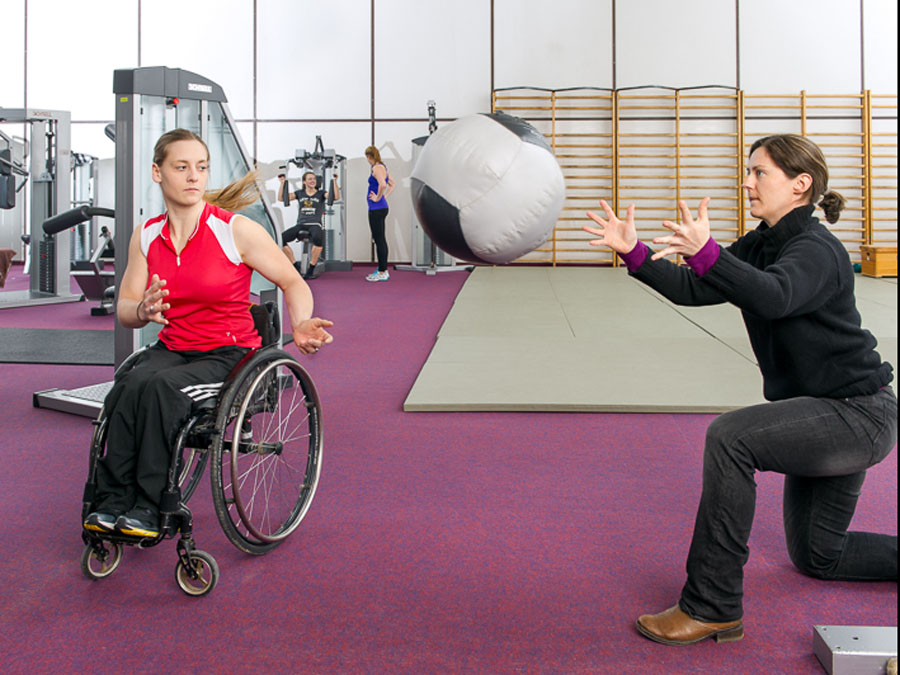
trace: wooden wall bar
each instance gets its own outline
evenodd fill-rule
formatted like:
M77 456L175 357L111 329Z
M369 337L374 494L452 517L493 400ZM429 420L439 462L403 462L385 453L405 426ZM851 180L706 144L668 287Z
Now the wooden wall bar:
M867 244L897 245L897 97L867 93L850 95L751 95L732 88L716 87L669 88L641 87L616 90L585 88L551 90L523 87L494 90L493 108L526 119L547 137L562 167L567 187L566 202L551 239L541 248L519 259L523 262L620 264L613 252L590 247L581 228L587 210L599 210L599 199L605 199L623 216L628 204L636 204L639 235L646 241L665 232L662 220L679 220L678 199L686 200L694 213L702 197L711 196L710 217L715 239L725 245L758 224L750 215L742 188L748 149L757 138L774 133L799 133L815 141L825 153L830 171L830 187L844 195L848 202L839 222L829 227L845 244L853 260L860 261L860 246Z

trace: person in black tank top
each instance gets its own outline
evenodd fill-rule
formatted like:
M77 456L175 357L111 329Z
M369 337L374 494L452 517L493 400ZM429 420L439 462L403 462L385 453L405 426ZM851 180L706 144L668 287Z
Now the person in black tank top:
M316 175L311 171L303 173L301 189L288 193L288 201L297 201L299 206L296 225L284 231L282 235L282 244L285 254L293 264L297 266L292 250L286 245L290 242L296 240L300 231L308 231L312 246L308 268L304 277L310 279L319 276L322 268L317 266L325 242L323 220L325 208L329 198L329 193L317 187ZM279 196L283 201L285 192L288 188L284 175L279 175ZM341 199L336 172L333 176L334 199Z

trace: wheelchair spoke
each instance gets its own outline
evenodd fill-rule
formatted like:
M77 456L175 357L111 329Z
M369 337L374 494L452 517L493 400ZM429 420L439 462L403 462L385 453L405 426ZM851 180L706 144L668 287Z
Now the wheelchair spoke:
M297 527L307 510L314 494L318 476L321 445L319 404L309 377L299 364L282 353L274 352L270 358L262 358L244 384L231 390L228 404L233 416L228 422L230 432L219 436L223 447L227 441L228 449L221 447L217 465L221 495L217 503L217 512L229 538L240 548L252 553L263 553L280 542Z

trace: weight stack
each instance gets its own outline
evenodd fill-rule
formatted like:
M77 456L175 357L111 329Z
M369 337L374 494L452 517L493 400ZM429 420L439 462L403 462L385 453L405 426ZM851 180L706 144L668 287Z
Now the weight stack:
M56 244L55 239L42 239L39 243L39 253L40 257L39 266L39 277L40 291L45 293L56 294L55 263L56 265Z

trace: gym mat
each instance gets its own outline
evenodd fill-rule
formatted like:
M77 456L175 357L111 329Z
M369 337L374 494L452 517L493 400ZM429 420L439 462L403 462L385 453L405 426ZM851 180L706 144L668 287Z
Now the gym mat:
M0 363L64 364L71 365L114 365L114 330L73 330L16 328L0 327Z
M471 274L441 328L434 347L403 405L404 411L527 411L716 413L763 402L762 382L739 311L734 306L679 307L629 276L623 268L563 268L479 267ZM875 333L883 357L896 365L896 283L857 276L857 291L864 326Z

